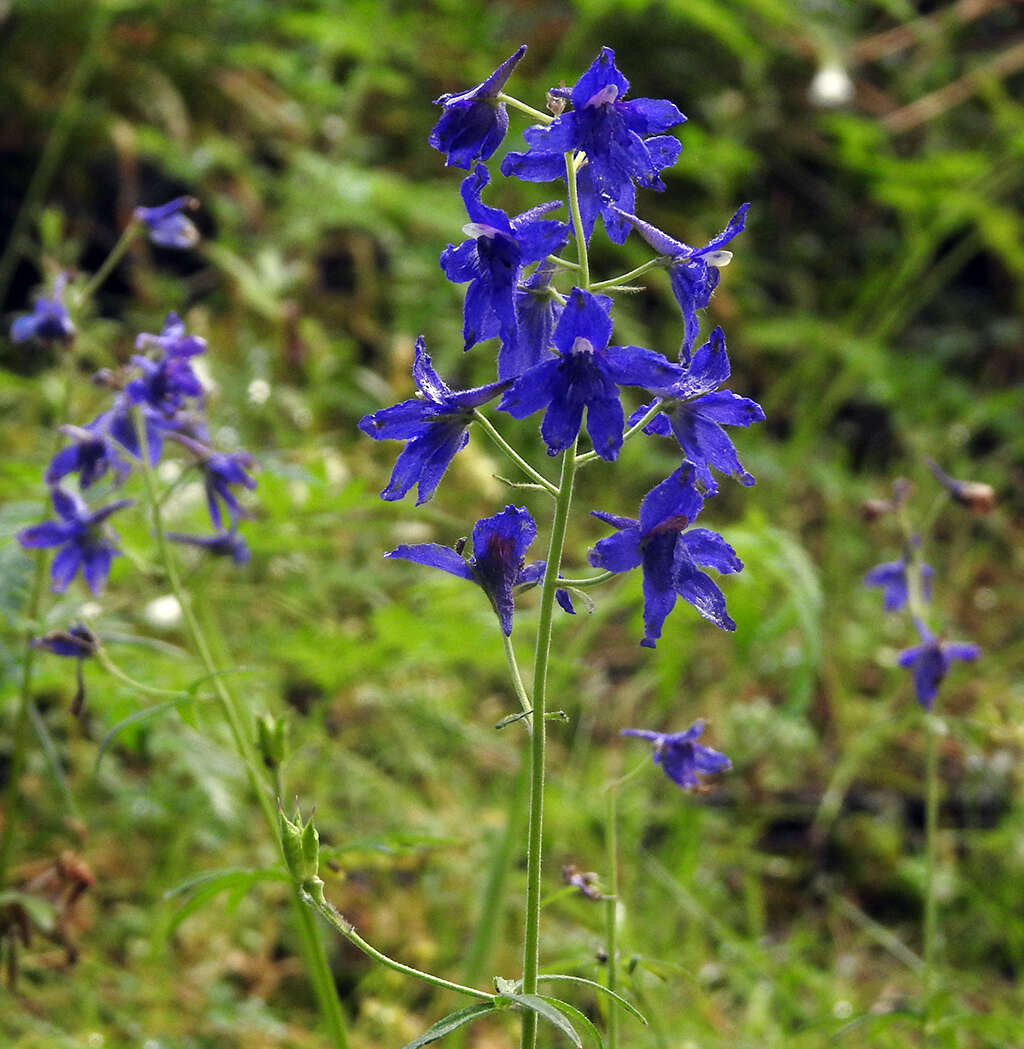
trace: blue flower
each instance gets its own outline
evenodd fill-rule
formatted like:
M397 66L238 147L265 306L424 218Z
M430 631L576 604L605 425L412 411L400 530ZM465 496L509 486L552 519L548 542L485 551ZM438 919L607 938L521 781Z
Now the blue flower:
M754 478L743 467L723 425L748 426L765 418L762 408L752 400L718 388L729 377L730 371L723 331L716 327L708 341L696 351L682 378L672 386L650 391L662 399L661 410L644 428L644 432L664 436L674 434L687 458L695 467L697 480L712 494L718 491L710 467L735 477L744 485L754 485ZM629 418L632 426L646 415L651 405L644 405Z
M237 485L252 491L258 485L247 471L253 467L253 457L244 450L232 453L217 452L180 430L169 434L172 439L186 448L195 455L197 465L202 472L208 509L212 523L219 530L224 529L220 504L224 504L233 528L237 528L241 518L250 516L240 504L231 487Z
M185 249L193 247L199 241L199 232L191 220L184 214L184 210L195 210L198 206L198 201L188 196L183 196L174 199L165 204L153 207L137 207L133 214L134 219L146 225L150 241L162 247Z
M551 350L553 331L563 311L562 299L550 284L555 269L552 264L542 264L527 278L518 283L515 292L516 338L510 343L503 342L498 353L498 375L500 379L514 379L535 365L552 356Z
M899 666L912 670L917 700L924 709L931 710L939 688L950 668L952 662L957 660L973 662L981 655L980 647L972 643L955 641L939 642L921 620L914 620L923 643L900 652L898 659Z
M732 259L732 253L722 248L744 229L746 213L750 205L745 203L735 213L724 230L701 248L693 248L671 237L650 224L619 208L613 209L621 219L631 224L649 245L666 257L671 287L682 312L684 323L684 336L680 352L687 361L700 327L696 310L706 308L720 280L720 269Z
M13 342L21 342L33 337L45 342L71 342L75 334L75 328L62 301L65 278L62 273L55 279L52 297L40 296L35 298L32 312L15 319L11 326L10 335Z
M524 372L503 397L498 408L521 420L546 406L547 410L540 431L551 456L569 447L577 437L585 408L587 412L587 429L597 455L609 461L616 459L622 444L624 417L617 385L652 387L670 386L682 376L682 369L651 350L633 346L607 346L613 328L609 314L612 299L574 288L551 338L562 356L546 359Z
M32 647L63 657L82 660L95 654L98 647L98 640L84 624L73 624L67 631L56 631L39 638L33 638L30 642Z
M424 339L421 335L416 342L413 376L422 395L363 417L358 424L360 429L372 438L405 440L409 442L396 461L388 486L380 493L383 499L391 501L402 498L414 484L418 484L418 505L430 499L453 458L468 442L468 429L474 409L492 399L508 385L503 381L463 391L451 391L432 367L430 356L426 353Z
M201 548L216 556L230 556L235 563L240 565L248 562L251 556L250 551L244 539L233 529L229 531L221 531L212 536L195 535L176 532L166 532L166 538L172 541Z
M653 745L653 758L664 770L671 780L685 790L703 790L698 775L711 774L731 768L731 762L725 755L709 747L695 742L703 733L706 723L699 719L683 732L669 734L639 729L623 729L620 734L649 740Z
M676 139L661 133L685 121L685 117L671 101L642 98L622 102L630 84L616 68L613 50L605 46L571 91L573 110L556 118L549 126L532 126L523 133L530 148L525 153L509 153L500 166L503 173L528 181L549 181L565 177L565 154L574 151L585 154L586 162L578 174L580 208L585 234L589 241L598 213L602 215L610 239L623 244L629 232L629 224L614 208L635 209L635 183L662 191L665 187L658 173L677 161L681 147Z
M429 145L447 155L446 166L454 166L469 170L476 158L486 160L495 152L507 132L508 118L505 103L498 101L497 97L528 48L523 44L479 85L465 92L442 94L434 103L443 106L443 114L430 134Z
M724 630L735 631L735 623L727 614L724 595L715 583L699 567L710 567L723 574L738 572L744 567L733 549L720 535L703 528L686 529L700 513L704 500L693 483L693 466L686 463L647 494L641 504L639 521L595 510L594 515L619 529L617 533L599 541L590 552L589 559L593 566L617 573L642 565L645 636L641 643L645 647L655 648L665 620L679 596L688 602L704 617Z
M21 545L27 548L61 547L51 566L52 589L59 593L64 592L81 567L85 580L93 594L100 594L108 577L113 557L121 554L104 523L115 512L132 504L134 500L118 500L92 512L79 497L56 486L52 490L53 504L60 520L48 520L22 530L17 536Z
M907 571L910 566L907 558L898 561L879 564L866 573L863 580L864 586L879 586L883 588L883 602L885 611L898 611L906 605L908 600L908 586ZM934 569L926 564L920 564L922 595L927 602L931 600L931 581L934 575Z
M207 341L201 337L188 334L184 323L176 312L171 311L167 315L161 335L142 333L136 337L136 349L142 350L155 345L165 356L173 358L188 358L204 353L207 348Z
M466 350L482 340L499 333L503 347L515 347L518 339L515 293L523 267L562 249L569 239L569 225L556 220L543 220L540 216L562 205L556 201L541 205L511 219L501 210L484 205L481 200L482 189L490 182L487 168L481 164L462 183L461 191L470 220L462 229L470 239L457 246L450 244L440 256L440 264L448 279L455 283L470 282L464 305L464 337Z
M43 478L48 486L54 486L68 474L78 472L79 487L84 490L100 479L109 471L113 474L115 484L122 484L131 470L130 464L121 457L107 430L110 413L104 413L83 427L64 425L60 427L60 432L72 439L73 443L57 452L51 461Z
M506 636L511 635L514 606L513 590L516 586L535 585L543 576L545 562L525 563L525 553L537 535L536 525L526 508L509 505L499 514L477 521L473 530L473 555L466 561L459 550L432 543L400 546L384 556L408 560L444 571L479 585L488 596Z

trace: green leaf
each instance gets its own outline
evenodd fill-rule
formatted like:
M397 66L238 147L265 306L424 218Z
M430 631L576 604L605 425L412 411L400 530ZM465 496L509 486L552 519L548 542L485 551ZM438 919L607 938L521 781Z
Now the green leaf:
M620 1006L633 1015L646 1025L649 1023L641 1012L622 996L599 983L585 978L570 975L556 974L540 974L537 978L538 983L558 981L578 983L592 988L610 997L617 1002Z
M532 1011L546 1019L564 1033L573 1043L577 1049L582 1049L582 1040L571 1023L558 1006L566 1003L553 1004L558 1000L550 1000L542 996L531 994L518 994L509 993L504 996L524 1008Z
M604 1049L604 1042L600 1032L590 1019L578 1008L566 1002L547 996L539 996L557 1008L564 1009L574 1016L591 1035L595 1041L599 1049Z
M418 1049L433 1042L437 1041L458 1028L488 1013L495 1011L496 1007L492 1002L479 1002L456 1011L438 1021L419 1036L405 1045L402 1049Z
M232 907L236 907L244 895L257 883L263 881L288 882L288 877L280 867L263 868L231 868L203 873L165 892L164 897L168 898L195 890L192 896L172 917L165 934L169 937L184 920L222 892L232 890Z

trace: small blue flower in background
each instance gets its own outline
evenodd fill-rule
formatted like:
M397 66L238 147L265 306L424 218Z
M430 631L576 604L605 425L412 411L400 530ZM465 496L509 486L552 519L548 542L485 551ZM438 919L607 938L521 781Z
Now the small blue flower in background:
M563 204L559 200L541 205L511 219L503 211L482 204L481 194L490 177L486 167L481 164L462 183L461 191L470 221L462 229L470 239L457 246L449 244L440 257L441 268L453 283L470 282L464 305L464 337L466 349L496 334L500 335L503 347L514 347L518 340L515 292L523 267L561 250L569 240L570 230L568 224L555 220L545 220L540 217ZM508 378L499 367L499 378Z
M864 586L879 586L883 588L883 602L885 611L898 611L906 605L909 598L907 572L910 563L905 558L898 561L879 564L866 573L863 580ZM935 572L930 565L921 564L920 568L923 597L927 601L931 601L931 582Z
M32 647L66 658L85 659L95 654L98 646L97 639L84 624L73 624L67 631L56 631L39 638L29 640Z
M923 643L900 652L898 659L899 666L912 670L917 700L926 710L931 710L941 684L948 672L953 661L974 662L981 654L980 646L967 642L939 642L921 621L914 620Z
M251 554L245 540L232 529L231 531L221 531L212 536L197 535L175 532L166 532L166 538L171 541L193 546L203 549L215 556L229 556L237 565L245 564L250 560Z
M540 561L525 565L525 553L537 535L536 525L526 508L509 505L500 513L476 522L472 534L473 554L467 562L457 550L434 543L399 546L384 557L404 559L438 569L480 585L489 598L506 636L511 635L514 606L513 589L518 586L536 584L543 576L545 562Z
M231 487L237 485L253 491L258 483L246 472L252 468L254 461L251 455L243 450L232 453L217 452L185 433L177 431L168 436L194 454L197 465L202 472L208 509L212 523L219 530L223 530L223 522L220 504L223 504L230 518L233 529L237 527L241 518L250 516L238 501Z
M70 473L77 473L80 489L85 490L108 473L112 473L115 485L121 485L131 470L131 466L119 453L107 430L108 413L104 413L83 427L71 425L63 425L59 428L61 433L72 439L73 443L57 452L51 461L44 476L45 483L52 487Z
M613 330L609 314L612 299L574 288L551 337L561 356L547 359L524 372L502 399L498 407L520 420L543 408L547 409L540 431L550 456L566 449L576 440L586 408L587 430L597 454L609 462L616 459L622 445L624 421L618 386L667 387L682 377L683 370L652 350L634 346L607 346Z
M63 304L63 293L66 282L65 276L61 273L55 280L51 297L41 296L36 297L32 312L15 319L11 326L10 333L11 340L17 343L33 338L46 342L70 343L75 335L75 329L67 310Z
M64 592L81 567L83 576L93 594L100 594L106 582L113 557L121 554L104 523L114 512L133 504L133 500L119 500L91 512L81 498L56 486L52 491L52 501L60 520L48 520L27 528L18 533L18 540L24 548L62 547L55 557L51 568L52 590L59 593Z
M168 312L161 335L142 333L136 337L136 349L142 350L155 345L166 357L187 358L206 352L207 343L204 338L194 335L188 334L184 323L176 312Z
M686 118L671 101L642 98L621 102L630 84L615 66L614 52L605 46L571 91L573 110L556 118L549 126L532 126L523 133L529 147L526 153L509 153L501 164L502 173L527 181L540 182L565 178L565 154L574 150L586 154L586 163L578 172L580 209L586 238L591 236L597 215L601 214L610 239L621 245L629 234L630 224L615 210L616 206L630 213L635 207L635 184L664 191L659 172L675 163L681 150L679 141L661 133L684 122Z
M731 769L731 762L725 755L709 747L695 742L703 733L706 723L699 719L683 732L670 734L638 729L623 729L620 734L649 740L653 745L653 759L675 783L685 790L703 790L698 776Z
M445 94L436 99L435 104L444 106L442 115L430 134L429 145L447 155L446 166L454 166L469 170L476 159L488 160L502 142L508 127L508 117L505 104L497 99L513 71L526 53L527 47L523 44L480 84L465 92Z
M199 241L199 232L191 220L183 213L187 210L195 210L198 206L198 201L189 196L181 196L165 204L153 207L137 207L133 214L134 219L143 223L147 228L149 238L153 243L163 247L185 249L193 247Z
M647 494L640 506L640 521L594 510L593 515L616 527L618 533L598 541L588 557L593 566L617 573L628 571L642 564L645 636L640 644L653 649L661 635L663 623L680 596L705 618L724 630L733 631L737 627L726 611L725 598L718 586L699 567L710 567L723 574L738 572L744 567L732 548L719 534L703 528L686 529L702 510L703 498L693 482L692 464L685 464Z
M693 248L673 238L632 214L618 208L614 209L621 219L630 223L652 248L669 258L668 269L671 287L682 312L684 324L684 335L681 350L684 360L688 360L699 330L697 310L706 308L720 280L720 269L732 259L732 253L722 248L744 229L746 213L750 205L745 203L735 213L724 230L701 248Z
M421 335L416 342L413 376L423 397L408 400L363 417L358 424L362 432L375 439L405 440L409 442L396 461L388 486L380 493L383 499L391 501L401 498L418 483L418 505L430 499L453 458L468 442L468 429L474 409L494 398L507 387L508 382L499 382L463 391L451 391L433 368L430 357L426 352L424 339Z
M732 476L747 486L754 484L754 477L742 467L731 440L722 427L726 425L748 426L765 418L762 408L753 400L717 388L729 378L730 370L723 331L716 326L708 341L697 350L680 380L670 387L650 390L662 400L662 411L643 428L645 433L664 436L675 435L687 460L694 465L698 482L710 493L717 493L717 485L712 476L710 467ZM651 405L644 405L630 416L629 423L633 425L645 416Z

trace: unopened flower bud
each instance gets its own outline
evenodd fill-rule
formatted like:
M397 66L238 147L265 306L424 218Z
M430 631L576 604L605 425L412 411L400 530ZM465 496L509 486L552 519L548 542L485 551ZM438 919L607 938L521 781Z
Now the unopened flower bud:
M283 717L263 713L257 720L257 747L265 766L271 770L278 768L283 763L287 750L288 725Z
M977 514L987 514L994 509L996 501L995 489L987 483L972 481L961 481L948 476L932 459L926 459L927 465L936 478L950 493L954 501L970 509Z
M870 498L860 505L860 514L862 519L867 522L872 522L880 518L893 510L893 506L892 501L874 498Z
M284 857L289 872L298 883L302 885L317 879L319 852L319 835L313 823L313 813L304 824L297 806L294 820L289 820L280 809L280 827Z

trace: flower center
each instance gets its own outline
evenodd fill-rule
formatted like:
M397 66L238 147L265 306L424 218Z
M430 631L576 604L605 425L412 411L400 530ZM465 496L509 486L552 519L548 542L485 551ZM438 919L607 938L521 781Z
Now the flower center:
M617 85L613 84L608 84L589 98L584 108L594 108L616 102L619 91Z

